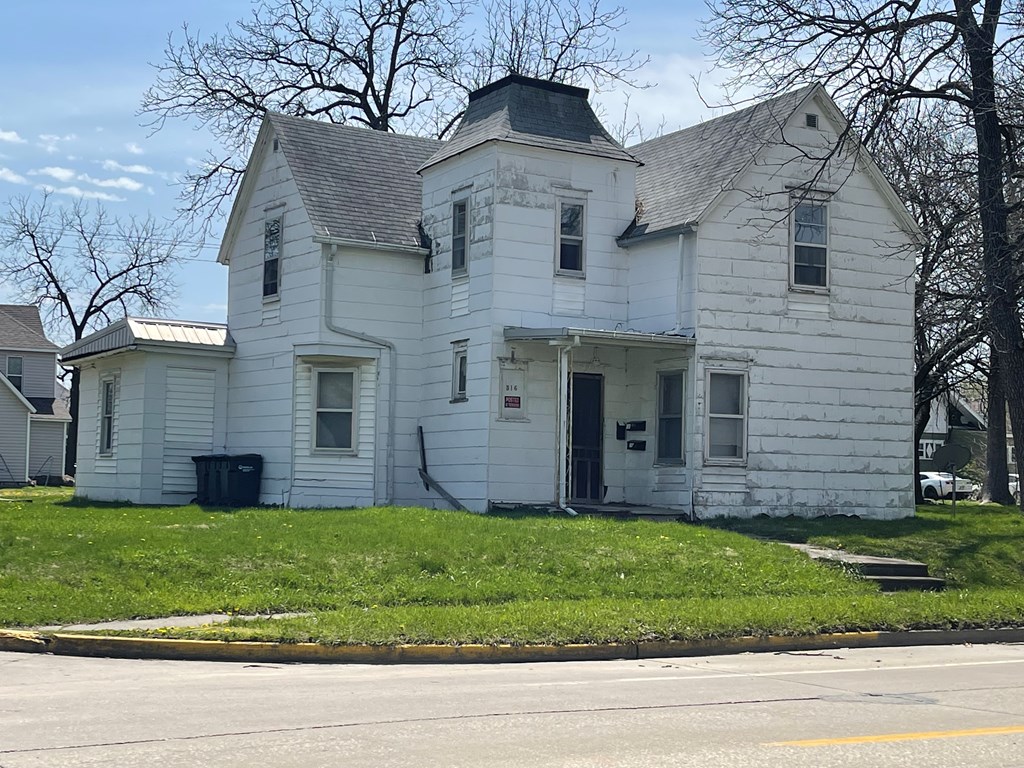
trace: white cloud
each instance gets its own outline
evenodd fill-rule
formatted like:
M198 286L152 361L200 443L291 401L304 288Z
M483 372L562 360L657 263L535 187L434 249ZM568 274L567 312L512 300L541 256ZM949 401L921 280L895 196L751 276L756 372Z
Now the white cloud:
M125 148L130 154L139 155L144 154L144 150L137 144L133 142L128 142L130 143L125 144Z
M39 175L48 176L58 181L65 183L69 182L75 179L77 175L74 170L57 166L50 166L29 171L29 175Z
M20 137L18 133L14 131L8 131L0 130L0 141L18 144L27 143L27 141L21 137Z
M28 182L24 177L5 167L0 167L0 181L4 181L15 184L23 184Z
M77 135L72 133L63 136L55 134L42 134L38 135L39 141L38 145L48 153L53 154L60 150L59 144L77 140Z
M128 191L137 191L143 188L143 184L135 180L128 177L120 177L108 179L96 179L86 174L82 174L76 177L78 180L103 188L111 188L120 189Z
M119 197L109 193L92 190L84 190L79 187L74 185L57 188L47 185L39 185L39 189L52 193L71 196L89 200L97 200L109 202L125 202L125 198Z
M116 161L107 159L102 162L102 166L104 170L115 172L145 175L151 175L156 172L148 166L139 164L122 165Z

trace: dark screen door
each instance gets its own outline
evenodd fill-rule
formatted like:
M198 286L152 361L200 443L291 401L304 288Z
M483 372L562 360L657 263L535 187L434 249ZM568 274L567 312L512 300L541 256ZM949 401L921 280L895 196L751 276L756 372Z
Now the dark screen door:
M572 439L571 458L570 497L573 501L599 502L603 499L601 462L602 446L602 395L603 383L601 375L574 373L572 377L571 394L571 435Z

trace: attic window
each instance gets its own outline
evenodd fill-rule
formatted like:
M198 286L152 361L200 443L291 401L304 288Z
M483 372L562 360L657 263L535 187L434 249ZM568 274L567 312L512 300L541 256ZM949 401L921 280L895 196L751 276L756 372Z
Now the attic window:
M815 129L819 128L819 122L818 115L813 113L806 113L805 116L805 127Z
M275 152L279 151L279 140L276 138L273 139L272 148L274 152Z

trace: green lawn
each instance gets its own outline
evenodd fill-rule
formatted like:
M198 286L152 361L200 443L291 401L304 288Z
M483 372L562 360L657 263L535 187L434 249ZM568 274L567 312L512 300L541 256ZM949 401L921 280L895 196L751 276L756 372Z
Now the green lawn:
M982 581L972 558L1000 559L965 513L951 529L935 512L901 526L901 536L924 542L959 541L962 551L954 565L966 575L946 594L879 595L872 586L779 545L759 542L730 531L668 523L557 516L485 516L421 509L304 510L258 509L223 511L195 507L156 508L74 503L65 491L44 490L0 493L0 498L25 500L0 502L0 626L22 626L213 612L309 612L300 618L175 631L175 635L340 643L451 642L588 642L915 627L990 626L1018 623L1024 615L1024 594L1019 555L1014 580L999 580L994 563ZM858 535L900 546L887 525L832 520L842 526L843 543L850 549ZM994 532L1001 546L1022 550L1020 516L1005 510L991 519L1015 521ZM780 530L795 531L791 522L779 521Z

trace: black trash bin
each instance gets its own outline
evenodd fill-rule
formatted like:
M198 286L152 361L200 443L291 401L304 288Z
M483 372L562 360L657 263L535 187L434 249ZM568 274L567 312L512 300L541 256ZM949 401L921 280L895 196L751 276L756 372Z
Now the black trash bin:
M198 503L219 506L248 506L258 504L262 471L262 456L257 454L245 454L241 455L212 455L191 457L196 464L197 484L197 494L196 499Z

